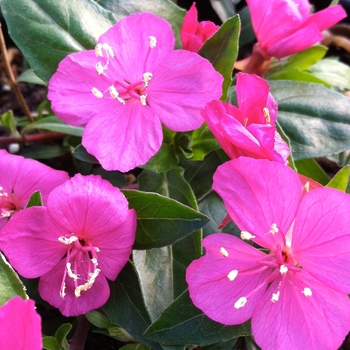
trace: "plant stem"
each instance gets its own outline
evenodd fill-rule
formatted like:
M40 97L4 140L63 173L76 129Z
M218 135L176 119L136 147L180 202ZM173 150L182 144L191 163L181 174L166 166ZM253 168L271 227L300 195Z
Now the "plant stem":
M26 116L31 123L35 122L34 121L34 120L29 109L27 104L20 90L13 73L9 59L7 50L4 37L3 34L1 23L0 24L0 50L2 54L2 58L4 63L6 72L9 79L9 83L11 87L14 91L19 102Z
M83 350L89 330L90 326L90 323L87 318L83 315L84 316L81 316L74 335L71 341L70 342L70 350Z
M8 137L0 137L0 145L8 145L14 143L28 143L37 142L56 139L62 139L66 137L68 135L64 134L55 132L47 132L49 133L35 134L31 135L27 135L21 138L17 137L10 136Z

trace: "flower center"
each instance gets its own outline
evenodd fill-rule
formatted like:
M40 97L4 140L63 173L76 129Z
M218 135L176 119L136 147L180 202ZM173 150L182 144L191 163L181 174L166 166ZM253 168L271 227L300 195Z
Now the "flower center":
M99 248L93 247L89 239L83 239L79 240L79 238L73 234L69 236L62 236L58 238L60 243L67 245L66 263L60 291L60 296L64 299L66 292L66 278L71 278L74 282L74 293L76 298L80 297L82 291L86 291L92 287L101 270L97 268L98 264L97 253L99 252Z
M276 243L276 247L275 250L271 250L264 258L256 262L257 264L253 268L242 270L234 269L228 272L227 277L230 282L235 281L237 277L242 276L256 275L268 270L270 271L269 276L249 293L239 298L235 301L234 306L235 309L239 309L245 306L251 296L262 288L267 288L274 280L278 279L279 281L277 289L271 294L271 302L274 303L278 301L284 285L287 281L291 283L306 297L312 296L312 292L310 288L297 285L289 278L291 275L302 271L302 267L295 261L290 251L290 247L286 242L285 236L280 231L275 223L272 223L270 231L266 234L279 235L282 240L275 239ZM225 247L221 247L219 250L224 259L230 256L230 252ZM248 232L242 231L241 235L242 239L251 239L255 237Z
M107 90L101 91L94 86L91 91L95 97L100 98L106 97L115 99L125 105L128 101L137 100L143 105L147 105L147 87L149 82L152 78L152 73L146 71L146 64L151 50L156 47L157 42L155 36L150 36L149 48L146 57L144 65L144 72L140 80L134 82L130 82L124 79L120 81L116 81L111 77L108 76L107 71L110 63L110 59L114 59L114 52L108 43L98 44L95 48L96 57L104 58L104 62L98 61L95 67L98 75L103 75L108 78L114 83L105 89ZM107 92L107 96L103 95Z
M9 196L9 195L0 185L0 213L1 217L0 218L9 218L13 213L17 211L17 207L14 202L13 198L13 194Z

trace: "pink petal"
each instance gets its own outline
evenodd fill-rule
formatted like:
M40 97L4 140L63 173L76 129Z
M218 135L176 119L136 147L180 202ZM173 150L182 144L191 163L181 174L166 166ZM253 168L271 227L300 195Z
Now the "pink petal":
M97 277L92 287L86 291L82 291L80 297L76 297L74 293L75 288L73 279L66 276L66 294L64 299L60 296L60 292L65 268L65 260L62 260L49 272L42 276L39 281L39 293L42 298L53 306L59 309L64 316L76 316L84 314L105 304L108 299L110 292L107 281L102 271ZM79 276L84 277L87 266L79 266L78 269ZM83 280L78 280L81 285Z
M86 127L83 136L83 144L89 152L95 156L99 161L104 169L109 170L118 170L122 172L126 172L138 166L145 164L152 156L156 154L160 147L163 139L161 124L154 112L150 107L141 105L141 102L135 100L123 105L118 102L119 106L112 111L109 108L101 112L101 116L92 119Z
M262 159L257 160L249 158L241 157L225 163L218 168L213 178L213 188L223 199L228 212L232 219L242 231L247 231L256 237L253 241L267 248L274 248L276 244L273 235L268 234L272 224L276 224L281 234L286 234L294 219L301 197L301 193L302 189L297 175L289 168L282 164Z
M24 160L24 158L20 156L15 156L10 154L4 150L0 150L0 169L6 169L6 171L0 171L0 187L2 187L4 192L7 192L8 194L12 193L16 180L22 164Z
M199 127L204 122L199 112L204 108L206 104L214 99L219 99L222 93L222 85L223 79L221 75L217 73L209 62L193 52L182 50L178 50L170 53L163 62L158 65L153 72L153 78L149 83L147 101L149 105L155 112L165 126L174 131L186 131L193 130Z
M128 210L128 214L125 221L111 231L96 235L91 238L92 245L99 248L98 259L99 267L107 278L114 281L128 260L132 251L132 247L134 243L137 223L137 218L135 210Z
M345 338L350 328L350 302L346 294L339 293L318 282L304 271L290 276L290 280L285 282L281 291L279 300L275 303L271 302L271 297L278 289L278 279L272 283L254 312L252 319L252 331L257 344L263 349L275 350L288 349L302 350L307 349L313 350L326 349L337 349L341 344ZM312 295L307 297L302 293L304 286L311 289ZM298 284L301 288L297 288Z
M300 265L319 281L341 292L350 293L350 237L349 233L350 219L350 200L349 195L336 190L325 188L321 188L312 191L305 195L298 210L292 235L292 241L293 255Z
M51 270L62 258L66 252L67 247L58 241L59 236L69 235L70 231L64 231L53 222L50 218L45 207L32 207L18 213L13 217L9 221L2 231L0 237L0 248L4 253L12 265L18 272L22 276L28 278L36 278Z
M266 280L270 272L268 269L259 273L241 276L240 271L258 268L257 261L263 258L266 255L235 237L227 234L212 234L204 239L202 244L206 251L205 255L199 259L192 262L187 269L186 274L186 280L189 286L190 296L194 304L213 320L227 325L231 325L243 323L251 317L254 308L264 292L265 288L259 290L249 298L246 305L241 308L237 309L233 306L240 298L245 296ZM232 281L228 278L228 274L233 270L237 270L239 275ZM221 252L223 247L229 255L226 258Z
M74 232L81 239L85 237L89 238L95 235L100 235L115 229L126 220L128 213L128 203L125 197L118 188L111 185L108 181L104 180L99 176L92 175L84 176L76 174L73 178L55 189L50 195L48 199L48 211L53 220L70 232Z
M17 296L10 300L3 306L0 309L0 349L7 350L13 349L14 350L42 350L41 319L35 310L35 304L33 300L24 300Z

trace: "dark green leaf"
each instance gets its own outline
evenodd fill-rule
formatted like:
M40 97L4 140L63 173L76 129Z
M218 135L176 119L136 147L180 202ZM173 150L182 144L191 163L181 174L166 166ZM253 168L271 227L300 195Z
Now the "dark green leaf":
M180 48L181 46L180 35L180 28L182 24L185 13L185 11L176 6L171 0L141 0L143 1L135 0L97 0L96 2L106 9L111 11L115 13L118 17L124 17L134 13L143 12L149 12L154 14L168 21L172 27L177 41L177 47Z
M314 159L305 159L301 160L295 161L295 165L298 171L298 173L308 177L314 180L323 185L325 185L329 182L329 178L328 176L318 164Z
M39 129L52 131L75 136L81 137L84 129L83 127L74 126L66 124L66 123L59 119L55 116L49 116L30 124L27 126L22 130L22 134L24 134L32 130Z
M28 208L34 206L43 206L42 199L40 191L35 191L31 196L26 206L26 208Z
M104 179L110 182L113 186L118 187L123 187L127 185L127 180L124 174L121 173L117 171L109 171L105 170L101 167L99 167L93 169L92 173L96 175L99 175Z
M145 344L155 350L161 350L160 345L148 339L144 338L143 334L151 322L144 305L142 296L138 281L137 275L132 264L129 261L120 273L116 281L110 283L111 290L111 294L109 299L102 309L111 321L124 329L137 340Z
M291 81L270 81L271 92L279 104L278 121L283 130L291 141L291 147L294 159L301 159L318 157L340 152L350 148L350 120L349 116L350 106L350 100L338 93L316 84L310 84Z
M24 299L28 298L25 292L25 288L18 276L11 266L6 260L4 256L0 252L0 282L1 280L0 287L0 306L2 305L10 299L18 295Z
M119 349L120 350L152 350L149 347L143 344L129 344L127 345L126 345Z
M91 323L95 326L99 328L106 328L113 327L114 325L103 312L96 310L92 310L85 314L86 317L89 321Z
M117 21L117 17L91 0L62 0L54 2L43 0L0 0L2 13L8 25L10 36L22 52L35 72L43 81L47 82L56 70L59 62L70 53L80 51L84 49L93 49L100 35L106 31Z
M241 47L255 40L255 36L254 31L252 27L250 14L247 6L246 5L243 9L238 12L239 15L241 20L242 25L241 26L241 33L239 39L239 46Z
M320 79L314 75L308 72L300 70L301 69L292 69L287 71L280 74L277 74L270 79L277 80L290 80L308 83L314 83L322 85L329 88L332 86L325 81Z
M150 326L146 331L145 336L164 345L178 345L189 344L208 345L232 339L238 337L250 334L250 327L248 323L238 326L225 326L211 320L192 304L187 291L182 294L162 313L161 317Z
M134 249L147 249L166 246L172 244L191 233L201 228L206 224L208 220L205 216L186 206L174 200L167 198L155 193L148 193L131 190L122 190L128 200L130 208L137 210L138 222Z
M68 323L64 323L66 324L62 324L56 332L55 335L55 337L63 350L68 350L70 349L69 345L67 341L67 337L72 328L72 325Z
M201 350L231 350L237 342L237 338L236 338L226 341L213 344L207 346L201 347Z
M346 191L348 185L350 172L350 165L348 165L339 170L338 172L327 185L326 187L334 188L344 192Z
M178 167L178 160L170 145L165 143L163 143L159 151L143 166L141 167L150 170L157 173L163 173Z
M232 73L238 52L238 41L240 30L240 19L238 15L236 15L225 22L214 35L205 42L198 53L203 57L209 60L217 71L224 77L223 92L221 100L225 101L227 97L227 93L232 81Z
M72 151L73 156L82 161L89 163L95 164L99 164L98 160L92 155L87 152L84 146L80 144Z
M58 344L56 338L52 336L45 336L47 337L43 337L43 349L48 350L62 350L61 346Z
M36 75L32 69L29 69L25 71L17 78L17 82L24 82L32 84L42 85L46 86L47 84L41 79Z
M61 156L66 154L70 151L68 147L60 146L61 145L53 146L43 145L39 145L37 146L32 146L29 148L24 149L21 153L22 156L26 158L38 159L49 159Z
M211 132L205 122L200 129L196 129L198 130L193 131L192 136L192 145L191 143L192 156L190 159L194 161L199 160L203 160L206 155L211 152L220 148L220 146L216 139Z

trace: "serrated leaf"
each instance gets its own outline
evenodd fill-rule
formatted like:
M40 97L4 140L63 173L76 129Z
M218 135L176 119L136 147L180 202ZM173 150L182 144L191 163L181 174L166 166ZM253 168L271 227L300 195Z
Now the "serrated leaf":
M54 2L43 0L0 0L2 13L6 21L9 31L10 36L24 55L38 77L47 82L56 70L59 62L70 53L80 51L84 49L93 49L100 35L106 31L117 21L117 17L91 0L62 0Z
M35 191L31 196L26 206L26 208L29 208L33 206L43 206L42 199L40 191Z
M228 90L232 81L232 73L238 52L238 41L240 30L240 19L238 15L236 15L225 22L214 35L205 42L198 53L203 57L209 60L213 65L216 71L218 71L224 78L223 87L223 91L221 99L222 101L226 101Z
M192 304L187 291L180 295L145 332L146 337L165 345L197 344L203 346L225 341L234 338L246 335L250 335L250 327L248 322L239 326L225 326L210 319Z
M83 127L69 125L64 122L56 117L57 116L49 116L28 125L22 130L22 134L25 134L30 131L36 129L47 130L75 136L80 137L82 136L84 129Z
M23 298L23 299L27 299L27 296L25 292L25 288L23 284L16 273L11 266L7 261L4 256L0 253L0 282L1 280L0 287L0 306L4 304L9 300L15 296L19 296Z
M82 161L89 163L95 164L99 164L98 160L92 155L88 153L84 146L80 144L72 151L73 156Z
M182 9L177 6L170 0L141 0L143 1L135 0L97 0L96 2L104 8L113 12L119 17L129 16L131 14L141 12L149 12L154 14L168 21L172 27L176 38L177 46L179 48L181 47L180 34L179 34L183 19L186 12Z
M338 172L331 180L326 186L326 187L338 189L339 190L345 192L347 188L349 180L350 170L350 165L348 165L339 170Z
M137 213L138 221L136 236L136 240L134 245L134 249L143 249L158 248L172 244L193 232L198 230L204 226L208 220L204 215L197 212L191 208L184 205L174 200L155 193L148 193L132 190L122 190L129 203L129 207L135 209Z
M292 153L295 160L318 157L341 152L350 148L350 99L347 98L336 92L319 85L289 81L270 81L270 91L278 103L278 122L290 140Z

